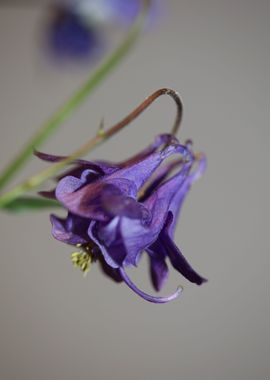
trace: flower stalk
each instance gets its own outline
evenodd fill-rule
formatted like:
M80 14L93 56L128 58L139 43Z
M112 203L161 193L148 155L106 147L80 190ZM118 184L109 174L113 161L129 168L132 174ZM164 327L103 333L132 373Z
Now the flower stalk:
M142 9L135 22L131 27L124 40L100 66L96 70L77 91L73 94L71 98L50 117L33 136L20 152L4 170L0 177L0 189L4 188L32 156L33 150L41 146L57 129L87 98L93 91L122 60L132 48L140 35L144 27L151 1L152 0L142 0ZM31 189L34 185L30 183L29 185Z
M52 165L43 171L29 178L25 181L4 194L0 198L0 208L2 208L19 197L28 192L37 188L47 180L52 177L65 167L76 159L83 156L103 142L120 131L137 117L158 98L163 95L169 95L175 101L177 108L177 112L174 124L172 130L172 134L175 135L179 129L182 117L182 103L178 94L173 90L166 88L158 90L147 98L126 117L106 131L102 130L102 133L99 133L92 139L78 149L69 156L58 162Z

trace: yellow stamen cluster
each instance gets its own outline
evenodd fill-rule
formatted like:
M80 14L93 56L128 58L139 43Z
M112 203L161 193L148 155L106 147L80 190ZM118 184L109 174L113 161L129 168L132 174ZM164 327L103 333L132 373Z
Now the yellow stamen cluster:
M79 244L75 246L79 247L77 248L81 248L80 251L72 253L71 256L71 260L73 264L75 267L80 269L86 276L89 271L90 271L91 265L93 261L92 248L88 245L83 245Z

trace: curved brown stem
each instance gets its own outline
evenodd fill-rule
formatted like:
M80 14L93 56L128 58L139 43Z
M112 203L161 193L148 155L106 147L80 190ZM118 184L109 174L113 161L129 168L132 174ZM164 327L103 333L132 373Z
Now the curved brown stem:
M126 117L106 131L101 131L92 139L75 151L69 156L58 162L57 162L43 171L29 178L25 181L4 194L0 198L0 208L3 207L15 199L21 196L27 192L37 188L48 179L52 177L67 165L71 163L76 159L86 154L91 150L110 137L121 130L137 117L159 97L162 95L168 95L172 97L176 103L177 107L177 115L172 130L172 134L176 134L180 126L182 115L182 103L180 97L174 90L163 88L155 92L146 99Z
M173 127L171 132L174 136L178 132L181 122L183 113L183 109L182 102L177 92L171 89L167 88L163 88L156 91L148 97L137 107L127 116L119 122L113 126L109 128L110 129L103 133L106 137L110 137L116 133L124 127L129 124L135 119L146 109L158 98L163 95L168 95L173 98L176 104L177 108L177 112Z

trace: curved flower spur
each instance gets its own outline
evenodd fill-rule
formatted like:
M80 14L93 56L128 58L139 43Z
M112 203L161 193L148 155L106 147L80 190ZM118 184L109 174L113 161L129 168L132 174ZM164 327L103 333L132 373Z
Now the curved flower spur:
M173 90L163 89L153 94L123 120L107 131L109 137L135 118L159 96L163 94L170 94L176 102L178 110L172 134L158 135L154 142L141 152L125 161L118 163L99 161L75 160L73 168L59 177L56 188L51 191L39 193L43 196L57 199L68 212L66 219L51 214L52 234L58 240L77 247L77 251L71 255L73 263L85 273L89 271L92 262L99 261L105 273L117 282L124 281L133 291L146 300L155 303L164 303L174 299L180 294L182 287L177 288L176 292L166 297L157 297L144 293L132 282L126 272L126 268L138 265L143 252L149 256L151 280L155 289L160 292L168 277L168 267L166 262L167 258L174 268L190 281L198 285L206 281L189 264L173 241L175 228L183 202L193 182L199 178L205 169L206 161L204 154L193 154L190 141L183 145L174 136L180 124L182 113L182 104L177 94ZM64 157L35 152L37 156L45 161L56 162L65 159ZM165 160L176 156L174 160L164 163Z

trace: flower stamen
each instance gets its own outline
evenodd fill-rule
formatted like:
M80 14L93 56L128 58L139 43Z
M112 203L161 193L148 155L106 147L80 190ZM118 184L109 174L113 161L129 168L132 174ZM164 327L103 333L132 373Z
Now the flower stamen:
M77 244L76 247L78 248L82 248L77 252L73 252L71 255L71 260L74 266L74 267L79 268L83 273L85 277L89 271L90 271L92 262L94 261L93 250L93 246L90 244Z

